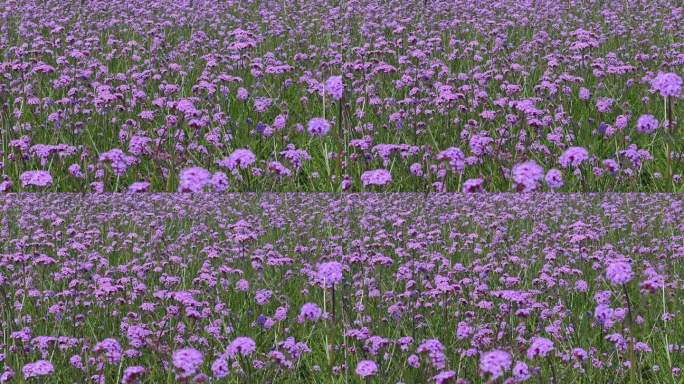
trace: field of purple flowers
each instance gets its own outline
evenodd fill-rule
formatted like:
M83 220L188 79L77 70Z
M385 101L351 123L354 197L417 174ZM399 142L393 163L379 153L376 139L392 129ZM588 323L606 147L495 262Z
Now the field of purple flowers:
M393 383L652 383L681 383L684 364L683 301L684 197L675 195L595 194L426 195L422 194L231 194L211 197L195 194L127 195L11 194L0 197L0 383Z
M684 165L682 71L684 67L684 6L677 0L263 0L0 0L0 191L315 191L322 192L345 191L683 191Z

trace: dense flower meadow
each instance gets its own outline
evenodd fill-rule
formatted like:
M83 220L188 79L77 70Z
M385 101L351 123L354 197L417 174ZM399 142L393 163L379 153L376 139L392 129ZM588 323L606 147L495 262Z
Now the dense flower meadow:
M135 192L320 191L508 192L513 191L684 191L683 93L684 47L684 4L671 0L262 0L0 0L0 191L131 191Z
M0 383L481 383L681 383L684 364L683 302L684 196L624 194L348 194L213 194L127 194L9 194L0 198Z

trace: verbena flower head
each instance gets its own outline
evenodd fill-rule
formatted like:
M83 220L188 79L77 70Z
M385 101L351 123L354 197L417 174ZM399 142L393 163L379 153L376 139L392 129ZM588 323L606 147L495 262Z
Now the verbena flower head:
M330 130L331 126L329 122L325 119L316 117L308 121L307 132L312 136L323 136L327 135Z
M484 183L484 179L480 178L475 178L477 179L469 179L464 182L463 188L463 192L466 193L471 193L482 192L483 190Z
M178 192L192 192L194 193L203 192L205 187L210 184L213 175L208 171L200 167L191 167L181 171L179 178L179 185Z
M517 361L512 370L513 378L518 382L522 382L527 380L531 378L532 376L529 369L528 365L521 361Z
M146 369L141 366L132 366L128 367L124 370L121 382L123 384L133 384L137 382L140 378L142 376L146 373Z
M504 375L504 373L511 369L512 361L511 355L507 352L500 350L491 351L483 353L480 358L479 368L483 373L491 375L491 380L495 380Z
M334 262L327 262L323 263L318 266L318 276L322 283L324 287L330 287L335 285L341 282L343 278L343 267L341 263L332 261Z
M180 373L182 377L188 377L194 375L201 366L203 362L203 356L201 352L193 348L184 348L175 351L172 356L172 364Z
M252 354L256 351L256 343L252 338L248 337L241 336L233 340L229 345L226 350L227 355L232 358L234 358L238 355L244 356L248 356Z
M631 281L633 277L633 273L632 269L631 264L625 261L616 261L610 263L606 269L606 276L611 283L617 285L621 285Z
M328 95L332 96L333 99L338 100L342 98L344 90L343 80L341 76L332 76L326 80L325 85L325 91Z
M659 124L658 120L653 115L649 114L644 114L639 117L637 121L636 129L638 133L646 134L650 134L655 132L658 128Z
M40 360L35 362L24 365L22 369L22 373L25 379L29 379L35 377L39 377L46 376L50 375L54 373L54 368L53 364L49 361L45 360Z
M211 368L212 373L215 378L220 379L226 377L230 372L228 362L224 357L220 357L212 363Z
M664 73L660 72L651 82L651 86L654 91L659 92L661 96L666 97L679 97L682 93L682 78L678 75L674 73Z
M31 186L38 187L46 187L52 185L53 179L49 172L40 170L35 171L27 171L22 173L20 177L21 186L24 188Z
M548 186L553 190L561 188L564 184L561 171L557 169L551 169L546 173L545 180Z
M584 162L589 159L589 152L585 148L581 147L570 147L560 156L559 160L560 164L563 168L571 167L578 167Z
M447 160L449 164L454 171L461 172L465 169L465 157L463 153L459 148L454 147L450 147L440 152L437 156L436 159L440 161Z
M98 353L103 353L107 361L111 364L116 364L120 362L123 356L123 349L117 340L112 338L107 338L96 344L93 349L93 352Z
M358 363L355 371L357 375L363 378L373 376L377 374L378 370L377 364L373 361L369 360L363 360Z
M544 175L543 168L538 165L535 161L531 160L515 165L510 173L516 186L516 189L521 192L529 192L533 191L538 187L538 183L543 179Z
M235 172L239 169L245 169L247 168L256 162L256 155L250 150L245 148L237 149L226 158L218 162L219 165L228 169L233 172Z
M384 169L376 169L378 170L365 171L361 176L361 182L364 187L373 186L384 186L392 182L392 177L390 172Z
M435 384L445 384L453 382L453 381L457 376L456 372L452 370L447 370L449 371L443 371L439 373L433 377Z
M314 303L305 303L301 308L300 313L298 317L298 322L303 323L308 320L309 321L318 321L322 314L322 311L318 305Z
M541 337L533 337L530 345L527 351L527 358L531 360L538 356L545 357L554 349L554 345L552 341L548 339Z

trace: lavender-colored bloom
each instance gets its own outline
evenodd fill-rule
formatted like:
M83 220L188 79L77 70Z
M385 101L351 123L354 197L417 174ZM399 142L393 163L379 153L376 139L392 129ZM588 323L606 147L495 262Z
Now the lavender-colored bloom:
M461 172L465 169L465 157L463 153L460 149L454 147L450 147L441 152L437 155L436 159L440 161L447 160L454 171Z
M213 175L208 171L199 167L191 167L193 168L188 168L181 171L179 178L180 179L178 192L192 192L194 193L203 192L205 187L210 184Z
M416 350L417 353L427 353L431 360L431 363L434 368L440 370L446 368L446 357L444 353L444 347L439 340L435 339L429 339L421 343Z
M449 371L443 371L433 377L435 384L444 384L452 382L452 380L456 378L456 372L452 370L447 370Z
M235 358L238 354L242 356L248 356L252 354L256 351L256 344L252 338L248 337L236 337L229 345L226 350L227 355L232 358Z
M513 377L517 382L523 382L531 378L531 374L527 365L527 364L521 361L519 361L514 364L512 371Z
M538 183L543 179L544 175L543 168L538 165L535 161L531 160L526 162L520 163L514 166L511 172L511 175L518 191L523 192L529 192L533 191L538 187Z
M463 192L466 193L471 193L482 192L483 190L484 183L484 179L478 178L476 179L469 179L464 182L463 188Z
M238 100L243 101L247 100L249 97L249 93L245 88L241 87L237 90L237 92L236 96Z
M220 357L212 363L211 368L212 373L215 378L220 379L226 377L230 372L228 362L224 357Z
M409 169L410 173L414 176L419 177L423 176L423 172L422 165L419 163L414 163L410 165Z
M40 360L35 362L24 365L22 369L22 373L25 379L29 379L35 377L47 376L54 373L54 368L51 362L46 360Z
M298 322L303 323L308 320L309 321L318 321L322 314L322 311L319 306L314 303L305 303L301 308L300 313L298 317Z
M46 187L52 185L53 179L49 172L40 170L35 171L29 171L23 172L20 176L20 181L23 188L31 186L40 187Z
M581 87L579 91L579 96L580 100L586 101L590 99L591 98L591 94L590 90L584 87Z
M343 96L344 88L343 80L341 76L332 76L326 80L325 85L325 92L330 95L336 100L340 100Z
M118 364L121 360L123 356L123 349L117 340L112 338L107 338L96 344L93 348L93 352L98 353L103 353L107 361L111 364Z
M625 261L617 261L609 264L606 270L606 276L610 282L616 285L621 285L631 281L633 277L633 273L632 269L631 264Z
M664 73L660 72L651 82L652 89L660 93L661 96L666 97L678 97L681 95L682 85L683 82L681 77L674 73Z
M553 342L547 338L539 337L533 337L531 344L527 351L527 358L531 360L538 356L542 357L546 357L554 348Z
M115 148L101 154L99 158L99 162L106 162L110 163L112 170L115 175L120 176L124 175L130 166L136 163L137 159L136 157L125 154L121 149Z
M369 360L363 360L358 363L355 371L357 375L363 378L373 376L377 374L378 370L377 364L373 361Z
M561 188L564 184L561 171L557 169L551 169L546 173L545 180L548 186L553 190Z
M484 373L491 375L491 380L495 380L502 376L507 371L511 369L512 361L511 355L507 352L499 350L495 350L482 354L479 365L480 370Z
M225 173L221 172L215 172L212 176L210 183L214 191L218 192L222 192L228 189L229 185L229 180Z
M312 136L325 136L330 130L331 126L329 122L325 119L321 118L312 118L308 123L307 128L307 132Z
M644 114L639 117L636 125L636 129L638 133L646 134L650 134L654 133L657 129L659 125L658 120L653 115L649 114Z
M576 168L580 166L583 162L589 159L589 152L585 148L581 147L570 147L560 156L559 161L560 165L564 168L571 166Z
M188 377L194 375L201 366L203 362L203 356L201 352L193 348L183 348L174 352L172 356L172 364L180 373L182 377Z
M128 367L124 370L122 377L121 384L132 384L136 382L146 371L144 367L140 366L134 366Z
M614 174L618 172L620 168L619 164L614 160L612 159L604 159L603 164L607 169L609 172Z
M254 153L248 149L240 148L242 149L237 149L227 157L217 163L219 165L228 169L233 172L235 172L239 169L245 169L247 168L256 162L256 157Z
M341 282L343 278L343 266L338 262L327 262L319 265L318 270L318 276L322 283L326 287L330 287L335 285Z
M146 192L149 190L150 184L149 182L134 182L128 187L128 191L133 193Z
M379 186L384 186L392 182L392 177L389 171L382 169L376 169L378 170L365 171L361 176L361 181L363 186L366 187L374 185Z

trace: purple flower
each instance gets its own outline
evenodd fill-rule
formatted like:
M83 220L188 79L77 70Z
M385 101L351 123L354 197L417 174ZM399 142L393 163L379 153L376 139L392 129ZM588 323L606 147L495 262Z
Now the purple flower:
M117 340L112 338L108 338L96 344L93 348L93 352L99 353L100 352L104 353L105 359L111 364L116 364L120 362L123 356L123 350L121 346Z
M172 356L172 365L181 372L181 377L188 377L194 375L203 363L203 356L201 352L193 348L184 348L174 352Z
M229 344L226 350L227 355L232 358L235 358L238 354L244 356L248 356L256 351L256 344L252 338L248 337L238 337Z
M248 99L249 97L249 93L245 88L241 87L237 90L237 94L236 95L238 100L240 101L244 101Z
M125 369L122 377L121 384L132 384L142 376L146 371L144 367L140 366L133 366Z
M109 162L113 171L115 175L120 176L124 175L128 168L130 166L136 163L137 159L136 157L125 154L121 149L115 148L101 154L99 158L99 162Z
M450 147L441 152L437 155L436 159L440 161L447 160L454 171L461 172L465 169L465 157L462 151L455 147Z
M321 118L313 118L308 122L307 131L310 135L315 136L325 136L330 130L331 126L329 122L325 119Z
M313 321L318 321L322 314L322 310L314 303L305 303L301 308L300 313L298 317L298 322L303 324L306 320Z
M531 378L531 374L527 365L527 364L521 361L518 361L514 366L512 371L513 377L516 381L517 382L522 382L527 380Z
M409 169L410 173L414 176L419 177L423 176L423 174L422 165L419 163L414 163L410 165Z
M444 348L440 341L436 339L429 339L421 343L416 350L417 353L427 353L431 360L433 367L439 370L446 368L446 357L444 353Z
M378 373L378 369L377 365L374 361L368 360L363 360L358 363L355 371L357 375L358 375L362 378L373 376Z
M538 186L538 182L542 180L544 176L543 168L538 165L535 161L531 160L515 165L512 170L512 178L516 186L516 189L521 192L530 192L535 190Z
M591 95L590 90L584 87L581 87L579 90L579 96L580 100L585 101L589 100L591 97Z
M319 265L318 268L318 276L323 283L324 287L330 287L335 285L342 281L343 277L343 266L338 262L327 262Z
M664 97L676 97L680 96L683 82L681 77L674 73L664 73L660 72L651 82L652 89L660 93Z
M178 192L192 192L194 193L203 192L205 187L210 184L213 175L208 171L200 167L191 167L181 171L179 178L180 179Z
M553 190L561 188L564 184L561 171L557 169L551 169L546 173L545 180L548 186Z
M511 369L512 361L511 355L504 351L496 350L482 354L479 365L480 370L484 373L491 375L491 380L495 380L503 375L507 371Z
M433 377L435 384L445 384L451 382L451 380L455 378L456 376L456 372L452 370L448 370L450 371L443 371Z
M535 358L536 356L545 357L555 348L552 341L546 338L540 337L533 337L531 344L527 351L527 358L531 360Z
M134 193L142 192L146 192L149 190L150 184L149 182L134 182L128 187L128 191Z
M218 161L218 165L226 168L233 172L236 172L238 168L243 169L247 168L256 162L256 157L254 153L248 149L241 148L243 149L237 149L227 157L222 160Z
M222 192L228 189L229 185L228 178L225 173L221 172L215 172L212 176L210 183L214 191L218 192Z
M46 171L38 170L36 171L27 171L22 173L20 177L21 184L24 189L29 186L42 187L50 186L53 181L52 176Z
M54 373L54 368L51 362L46 360L40 360L35 362L24 365L22 369L22 373L25 379L27 379L35 377L46 376L50 375Z
M384 169L379 169L375 170L365 171L361 176L361 181L364 187L371 186L371 185L384 186L392 182L392 177L390 172Z
M571 166L576 168L580 166L584 161L588 160L589 156L588 152L585 148L581 147L570 147L561 155L559 159L560 165L564 168Z
M330 76L325 83L325 92L330 95L336 100L340 100L343 96L344 89L343 80L341 76Z
M658 120L653 115L649 114L644 114L639 117L637 121L636 129L638 133L646 134L650 134L656 131L659 125Z
M610 282L616 285L621 285L631 281L633 277L633 273L632 269L631 264L625 261L617 261L609 264L606 270L606 276Z
M463 192L466 193L471 193L482 192L484 183L484 179L480 178L475 178L477 179L469 179L464 182L463 188Z
M229 373L229 366L227 361L224 357L220 357L214 361L211 366L211 370L214 377L219 379L226 377Z

